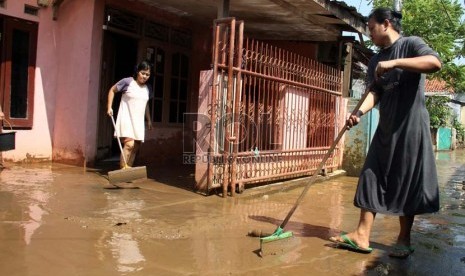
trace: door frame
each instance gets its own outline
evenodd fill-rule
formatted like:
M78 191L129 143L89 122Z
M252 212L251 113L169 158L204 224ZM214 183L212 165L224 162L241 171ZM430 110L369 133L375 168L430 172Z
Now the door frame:
M109 158L115 155L119 155L119 148L116 140L113 136L114 133L113 126L106 112L107 106L108 92L112 85L121 79L127 77L132 76L134 69L137 64L139 39L134 37L116 32L106 30L103 35L101 67L100 79L101 77L99 96L99 104L97 136L97 148L96 161ZM113 109L115 112L114 116L116 116L120 100L120 93L118 93L113 102Z

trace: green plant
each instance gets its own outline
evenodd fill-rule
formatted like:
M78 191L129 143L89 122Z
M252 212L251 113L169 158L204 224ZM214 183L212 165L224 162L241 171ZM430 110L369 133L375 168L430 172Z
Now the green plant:
M456 117L455 117L453 121L452 127L456 129L457 140L463 141L465 137L465 129L464 125L460 123Z
M445 80L449 87L452 87L456 93L465 93L465 65L456 61L465 57L465 20L463 20L465 11L458 0L405 0L402 4L402 27L404 36L419 36L431 47L438 53L443 63L443 69L431 75L434 77ZM373 7L393 7L393 0L373 0Z
M427 96L426 99L426 106L430 116L430 125L432 129L437 129L441 127L451 126L451 121L452 113L450 107L448 106L449 98L445 96Z

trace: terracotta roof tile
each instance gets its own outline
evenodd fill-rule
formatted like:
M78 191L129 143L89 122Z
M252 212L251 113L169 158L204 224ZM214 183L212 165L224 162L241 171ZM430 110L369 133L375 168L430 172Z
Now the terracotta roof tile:
M454 92L453 88L449 87L447 87L446 83L444 80L434 79L431 80L427 79L426 81L425 88L425 92L428 93L454 93Z

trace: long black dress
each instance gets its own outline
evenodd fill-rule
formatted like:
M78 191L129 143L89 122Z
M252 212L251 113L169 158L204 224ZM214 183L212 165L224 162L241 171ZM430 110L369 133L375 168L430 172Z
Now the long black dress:
M379 97L378 105L380 116L379 123L368 152L366 160L360 176L354 200L354 205L360 208L379 213L398 215L412 215L435 212L439 210L439 196L437 175L430 131L429 113L426 109L424 92L425 80L425 75L398 69L394 69L375 85L374 91ZM393 59L432 55L438 55L418 37L400 37L395 43L388 48L383 49L371 59L369 66L367 82L372 83L374 76L374 71L378 62Z

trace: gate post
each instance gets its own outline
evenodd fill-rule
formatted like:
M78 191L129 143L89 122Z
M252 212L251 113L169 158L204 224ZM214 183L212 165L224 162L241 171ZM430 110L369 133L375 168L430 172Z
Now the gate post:
M232 151L231 174L231 196L235 196L235 194L237 183L237 179L236 175L237 165L238 143L239 128L240 118L240 104L242 89L242 78L241 69L242 61L243 41L244 21L238 21L239 25L239 30L237 47L236 56L236 66L237 70L235 78L234 100L233 101L234 105L233 116L233 128L232 139L231 139L233 147Z

